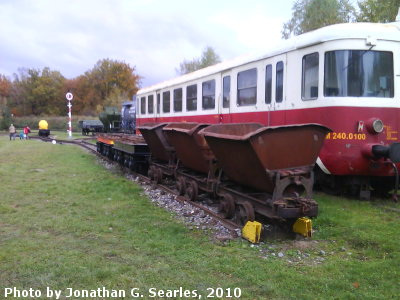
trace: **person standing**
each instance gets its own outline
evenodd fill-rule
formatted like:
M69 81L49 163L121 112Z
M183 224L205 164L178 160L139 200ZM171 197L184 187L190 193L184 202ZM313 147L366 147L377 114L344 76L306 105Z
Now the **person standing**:
M13 124L11 124L9 128L9 133L10 141L12 140L16 140L15 139L16 130Z
M25 126L23 130L25 139L29 139L28 135L31 131L29 127L30 126Z

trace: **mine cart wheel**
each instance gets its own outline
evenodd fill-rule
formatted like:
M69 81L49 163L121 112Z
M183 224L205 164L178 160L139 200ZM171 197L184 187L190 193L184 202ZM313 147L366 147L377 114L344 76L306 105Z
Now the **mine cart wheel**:
M148 177L151 179L149 180L154 180L154 166L150 166L148 172Z
M157 184L160 184L162 182L163 174L162 170L159 168L155 168L154 173L154 179Z
M196 182L194 181L190 181L188 184L187 189L186 187L186 192L188 196L189 200L194 201L196 201L198 194L198 186Z
M241 225L245 225L248 221L254 221L255 219L255 212L253 206L250 202L245 202L243 203L238 205L238 209L236 213L237 220Z
M134 166L134 161L132 157L129 157L128 164L128 168L132 170L133 169L135 165Z
M178 191L178 194L181 196L185 194L186 190L186 182L184 177L178 177L177 181L176 182L176 187Z
M220 201L219 206L219 211L223 216L225 218L231 218L234 216L235 212L235 203L234 199L231 195L227 194L226 193Z
M123 163L123 164L125 167L129 167L129 158L125 157Z

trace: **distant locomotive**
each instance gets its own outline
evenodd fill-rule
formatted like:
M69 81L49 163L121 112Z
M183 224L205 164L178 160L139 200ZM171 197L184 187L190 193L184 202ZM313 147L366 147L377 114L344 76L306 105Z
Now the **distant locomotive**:
M335 191L349 191L364 198L369 198L371 189L384 194L396 187L394 177L398 172L400 156L400 22L388 24L356 23L332 25L283 41L279 47L272 48L264 55L254 58L245 58L219 64L137 91L137 127L150 123L179 122L193 122L215 124L224 123L256 122L268 126L275 126L306 123L320 123L334 130L327 135L326 142L318 158L316 173L318 182Z
M135 133L136 127L136 96L135 98L134 96L132 101L127 101L122 104L121 115L122 119L121 120L121 128L122 132L127 133Z
M48 122L45 120L41 120L38 124L39 132L38 130L38 135L42 137L48 137L50 134L49 125L48 127Z
M105 107L103 111L99 114L99 118L103 125L104 126L102 132L112 132L135 133L136 127L136 102L134 97L132 101L123 102L121 108L120 112L117 107Z
M117 107L105 107L103 111L99 114L99 118L102 123L103 123L105 132L119 132L121 129L121 113L118 109Z

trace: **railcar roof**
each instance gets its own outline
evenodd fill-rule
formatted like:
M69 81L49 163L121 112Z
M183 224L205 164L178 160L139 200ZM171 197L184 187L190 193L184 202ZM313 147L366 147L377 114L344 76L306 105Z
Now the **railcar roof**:
M258 54L254 54L241 56L232 60L227 61L190 73L147 87L140 89L137 94L143 94L167 88L214 74L248 63L306 47L329 41L343 39L365 39L369 37L377 40L400 41L400 22L383 24L379 23L348 23L331 25L285 40L280 41L278 45L271 46L270 48L264 50L262 55Z

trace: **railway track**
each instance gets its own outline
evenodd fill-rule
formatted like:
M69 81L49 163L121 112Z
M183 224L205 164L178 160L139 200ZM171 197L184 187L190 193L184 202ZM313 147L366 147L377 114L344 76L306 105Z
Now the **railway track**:
M124 173L133 175L139 178L143 182L147 184L152 185L165 192L175 196L175 199L180 202L189 204L200 209L209 216L220 223L233 234L236 236L241 227L237 224L230 220L224 218L214 211L208 206L200 202L196 202L192 201L186 197L180 196L178 192L170 186L163 184L157 184L148 177L141 174L135 172L127 168L120 165L116 162L104 156L97 152L97 146L87 141L94 138L85 138L81 139L71 140L58 139L50 137L46 138L40 137L29 137L32 139L40 140L46 142L50 142L58 144L71 144L79 146L89 151L108 163L113 164L120 166Z

